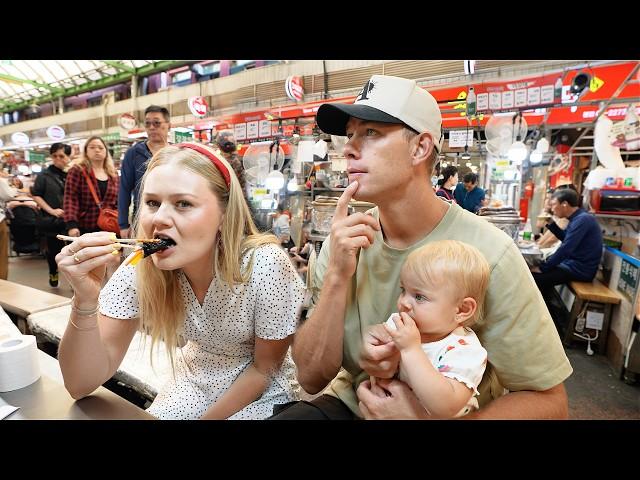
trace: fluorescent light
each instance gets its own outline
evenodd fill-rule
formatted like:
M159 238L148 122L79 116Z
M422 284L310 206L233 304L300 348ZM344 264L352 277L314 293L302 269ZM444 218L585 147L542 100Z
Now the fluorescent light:
M464 70L467 75L475 73L475 65L476 61L474 60L465 60L464 63Z

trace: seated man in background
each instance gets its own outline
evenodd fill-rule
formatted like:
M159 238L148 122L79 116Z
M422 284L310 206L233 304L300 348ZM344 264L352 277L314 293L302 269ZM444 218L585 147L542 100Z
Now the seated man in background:
M554 222L545 227L563 242L556 251L538 266L531 269L534 278L552 314L554 314L550 300L555 296L553 286L574 281L590 282L595 278L601 258L603 245L601 229L594 216L579 207L579 197L576 191L570 188L556 189L551 198L551 207L553 215L570 220L567 227L564 231Z

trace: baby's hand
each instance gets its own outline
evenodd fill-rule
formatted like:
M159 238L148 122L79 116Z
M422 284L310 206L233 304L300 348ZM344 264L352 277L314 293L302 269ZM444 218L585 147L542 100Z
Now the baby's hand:
M420 348L420 333L413 319L406 312L402 312L399 314L392 314L384 325L386 330L392 338L397 348L401 351L413 348Z

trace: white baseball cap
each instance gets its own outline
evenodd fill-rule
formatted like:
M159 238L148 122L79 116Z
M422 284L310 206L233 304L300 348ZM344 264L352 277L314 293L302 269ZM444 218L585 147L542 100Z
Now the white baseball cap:
M367 82L352 104L326 103L319 107L316 118L319 128L325 133L342 136L346 136L346 125L350 117L366 120L385 123L402 123L419 133L428 132L432 135L436 151L440 153L444 137L442 133L442 119L439 107L434 97L424 89L418 86L414 80L391 76L373 75Z

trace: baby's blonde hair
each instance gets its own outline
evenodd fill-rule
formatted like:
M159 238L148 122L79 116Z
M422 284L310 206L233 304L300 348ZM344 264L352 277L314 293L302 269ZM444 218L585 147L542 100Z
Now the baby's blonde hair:
M429 243L415 250L409 254L401 271L414 274L421 281L428 285L437 285L446 284L454 295L455 301L460 302L466 297L473 297L477 303L477 309L474 315L461 324L466 327L470 326L483 317L483 306L490 275L490 268L488 263L481 252L471 245L455 240L443 240Z

